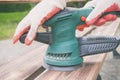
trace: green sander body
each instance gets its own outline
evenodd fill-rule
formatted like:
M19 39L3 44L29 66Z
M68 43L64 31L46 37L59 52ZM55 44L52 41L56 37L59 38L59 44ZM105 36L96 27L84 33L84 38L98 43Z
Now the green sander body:
M77 10L74 8L66 8L65 10L60 12L60 13L57 14L49 20L44 23L45 26L49 26L51 27L52 39L52 44L50 44L47 50L47 51L46 55L44 59L45 63L52 65L61 66L65 66L78 65L82 63L83 62L83 58L81 57L79 57L78 42L76 37L75 36L75 31L77 26L83 24L84 24L86 23L82 21L79 19L83 16L87 17L92 10L92 8L84 9L85 8L77 9Z

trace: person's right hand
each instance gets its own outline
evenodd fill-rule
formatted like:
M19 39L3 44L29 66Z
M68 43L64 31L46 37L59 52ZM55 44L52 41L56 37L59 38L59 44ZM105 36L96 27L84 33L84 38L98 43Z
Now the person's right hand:
M94 9L89 15L86 19L86 24L89 25L96 25L100 26L109 21L112 21L116 19L117 17L117 16L112 14L108 14L105 16L101 17L101 15L107 12L120 11L120 0L93 0L87 3L86 4L84 7L93 7Z
M41 25L47 20L57 13L61 10L64 9L65 5L66 7L66 0L44 0L42 1L35 6L28 14L27 17L26 15L24 19L23 17L23 19L18 25L15 33L13 39L13 43L16 43L23 34L29 30L29 31L26 38L25 39L25 43L26 45L30 45L34 39L35 38L38 27Z

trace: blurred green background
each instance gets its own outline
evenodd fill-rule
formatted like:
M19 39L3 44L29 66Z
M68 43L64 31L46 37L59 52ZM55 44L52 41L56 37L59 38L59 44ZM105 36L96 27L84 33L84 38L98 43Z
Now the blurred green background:
M12 38L12 37L14 33L18 23L19 23L22 18L24 18L25 14L26 16L27 14L36 4L34 3L26 3L24 4L0 4L0 40L9 39L7 38ZM71 2L67 4L67 6L74 7L82 7L86 2L81 3L75 2Z
M13 35L15 31L15 29L17 26L17 25L22 18L26 15L27 15L27 14L29 11L34 5L35 4L0 4L0 40L11 38L12 38Z

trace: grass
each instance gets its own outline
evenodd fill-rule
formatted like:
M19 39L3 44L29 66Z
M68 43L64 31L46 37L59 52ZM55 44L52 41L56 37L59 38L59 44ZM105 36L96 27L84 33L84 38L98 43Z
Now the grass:
M28 13L26 12L13 12L11 13L0 13L0 40L11 38L12 38L13 35L17 26L17 25L22 18Z

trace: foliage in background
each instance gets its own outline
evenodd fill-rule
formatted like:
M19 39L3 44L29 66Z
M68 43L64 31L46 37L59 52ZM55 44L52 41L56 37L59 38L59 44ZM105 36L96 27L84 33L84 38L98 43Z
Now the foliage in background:
M0 40L11 38L12 38L13 35L17 26L17 25L24 16L27 15L28 11L36 4L24 3L26 4L0 4Z
M0 4L0 12L10 12L23 11L28 11L32 8L33 4L28 3L30 4L26 3L24 4Z
M7 38L11 38L13 36L15 29L16 28L18 23L28 12L13 12L11 13L0 13L0 40L7 39Z
M76 2L71 2L67 3L67 6L71 7L75 7L79 8L84 6L86 2L87 1L82 2L78 2L74 1Z

